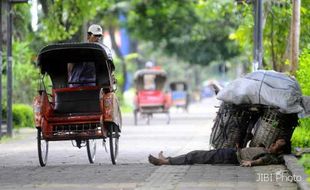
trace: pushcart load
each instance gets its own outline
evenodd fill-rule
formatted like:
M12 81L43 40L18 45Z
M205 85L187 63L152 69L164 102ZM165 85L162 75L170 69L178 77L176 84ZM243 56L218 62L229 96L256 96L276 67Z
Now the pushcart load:
M218 93L217 98L220 100L238 105L241 104L256 104L270 106L279 108L279 111L283 113L300 113L304 111L302 103L302 95L300 87L297 81L292 77L286 74L274 71L259 70L254 72L253 72L246 75L233 81Z

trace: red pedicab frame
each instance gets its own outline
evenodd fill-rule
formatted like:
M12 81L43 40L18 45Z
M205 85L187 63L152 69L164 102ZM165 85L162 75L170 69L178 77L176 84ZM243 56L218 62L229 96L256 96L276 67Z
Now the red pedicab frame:
M59 141L70 140L75 141L78 148L81 148L84 143L87 148L87 154L90 163L94 163L96 151L96 143L95 139L103 139L104 144L107 137L109 140L111 162L115 165L118 154L119 139L122 125L122 119L118 101L113 86L115 85L112 77L112 73L114 66L110 50L106 46L96 43L66 43L64 44L57 44L46 46L38 53L38 66L41 73L39 94L34 99L35 125L37 129L37 141L39 162L42 167L47 163L49 141ZM96 76L95 86L91 86L69 87L67 65L69 63L80 63L83 62L91 62L95 64ZM44 83L46 75L50 77L52 83L51 90L51 94ZM77 83L83 83L83 80Z
M138 126L138 119L139 113L142 117L145 116L147 120L147 124L150 124L150 120L155 113L163 113L167 115L167 119L166 123L169 124L170 122L170 115L169 111L171 104L171 98L169 94L164 91L167 79L167 74L164 70L154 69L141 69L136 72L134 76L134 81L136 93L134 100L134 124ZM144 79L146 75L154 76L154 85L153 89L145 89L146 85ZM157 97L157 101L153 101L156 99Z

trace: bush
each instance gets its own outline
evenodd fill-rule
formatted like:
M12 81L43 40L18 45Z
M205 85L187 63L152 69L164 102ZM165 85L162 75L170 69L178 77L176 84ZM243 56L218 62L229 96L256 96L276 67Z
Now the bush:
M292 136L292 146L295 147L310 147L310 118L302 118L304 119L299 119L299 126L295 128L294 132Z
M309 183L310 181L310 154L304 154L300 160L299 159L300 164L302 164L304 166L306 174L309 176L307 180Z
M28 105L24 104L14 104L12 109L13 115L13 128L34 127L34 116L32 107Z
M310 69L309 65L310 59L310 49L305 48L299 58L299 68L297 72L297 79L301 87L303 95L310 96L310 87L309 89L310 83ZM292 146L295 147L310 147L310 118L302 118L304 119L299 119L299 125L294 131L292 138Z
M12 108L13 120L13 128L15 128L32 127L34 126L34 115L32 107L26 104L13 104ZM5 105L3 105L2 108L2 120L5 121L7 120L7 109Z

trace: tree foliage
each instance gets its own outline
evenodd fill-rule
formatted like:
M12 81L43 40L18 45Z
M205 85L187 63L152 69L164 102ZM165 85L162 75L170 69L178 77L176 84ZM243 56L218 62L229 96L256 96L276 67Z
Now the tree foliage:
M292 2L289 0L281 0L276 2L274 1L265 1L264 8L264 26L263 43L264 55L263 60L265 69L273 69L279 71L286 71L288 67L287 63L288 63L290 44L290 29L292 10ZM239 7L240 12L244 15L238 28L235 33L230 36L238 42L243 53L249 52L245 54L252 55L253 35L253 8L251 4ZM310 27L309 29L310 21L309 11L310 7L310 0L303 0L301 6L301 13L300 36L300 49L308 47L310 42Z
M175 55L185 61L195 64L208 65L212 60L227 59L238 53L236 46L233 41L229 40L228 36L236 26L233 19L233 2L229 1L203 1L173 0L168 2L164 0L151 1L135 0L131 2L131 10L128 15L128 27L131 33L138 39L152 41L155 48L164 48L169 55Z
M98 13L98 12L105 11L109 5L114 1L112 0L105 0L107 1L97 0L88 1L82 0L64 0L66 1L58 0L40 0L43 8L43 18L41 24L41 30L40 35L46 42L57 41L62 41L70 39L74 35L81 30L81 26L86 22L93 19Z

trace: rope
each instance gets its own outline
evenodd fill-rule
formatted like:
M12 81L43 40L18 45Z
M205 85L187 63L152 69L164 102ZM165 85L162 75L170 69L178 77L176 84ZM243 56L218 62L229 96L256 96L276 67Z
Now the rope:
M261 98L260 97L261 97L260 93L261 95L261 90L264 79L266 75L266 71L264 71L264 74L262 79L261 82L258 95L259 95L259 100L259 104L261 104Z

